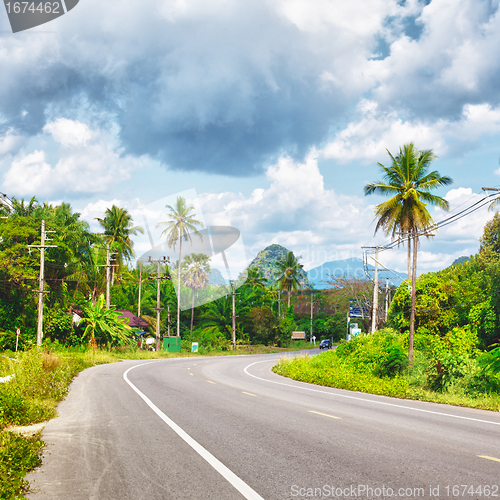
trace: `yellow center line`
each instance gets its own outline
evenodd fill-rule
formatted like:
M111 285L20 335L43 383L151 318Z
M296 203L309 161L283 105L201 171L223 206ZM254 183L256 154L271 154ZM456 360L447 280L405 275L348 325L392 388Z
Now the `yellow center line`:
M243 391L241 392L244 394L246 394L252 396L257 397L257 395Z
M190 370L189 366L187 369L188 370Z
M499 462L500 462L500 459L498 458L488 456L478 455L476 456L478 457L494 461Z
M215 385L215 382L208 380L207 381L207 382Z
M194 376L194 374L190 372L189 374L192 376Z
M315 411L310 410L309 412L324 416L331 418L337 419L341 419L341 417L334 416L322 413Z

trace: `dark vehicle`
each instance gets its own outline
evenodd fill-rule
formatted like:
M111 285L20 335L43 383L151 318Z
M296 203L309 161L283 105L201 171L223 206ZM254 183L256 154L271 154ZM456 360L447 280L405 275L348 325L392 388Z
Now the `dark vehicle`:
M324 339L326 340L322 340L319 347L321 349L331 349L332 347L332 342L328 339Z

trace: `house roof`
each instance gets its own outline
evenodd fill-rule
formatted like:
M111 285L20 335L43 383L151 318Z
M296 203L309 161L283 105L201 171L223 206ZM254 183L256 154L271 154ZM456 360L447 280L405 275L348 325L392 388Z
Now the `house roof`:
M149 327L149 324L141 318L135 315L129 311L127 310L118 310L116 311L122 314L118 317L121 318L128 318L129 320L128 325L131 327L139 328L143 329Z

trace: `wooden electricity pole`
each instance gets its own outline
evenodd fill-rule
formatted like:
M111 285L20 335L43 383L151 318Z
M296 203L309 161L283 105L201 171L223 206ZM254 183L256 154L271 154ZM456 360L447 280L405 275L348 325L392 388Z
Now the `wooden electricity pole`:
M40 248L40 264L39 285L38 296L39 294L38 305L38 315L37 338L37 346L41 346L43 338L43 296L45 292L44 289L44 270L45 248L54 247L58 247L55 245L45 245L46 237L46 233L56 231L45 231L45 220L42 220L41 227L41 241L40 245L28 245L29 248L35 247L36 248Z
M141 298L142 278L142 260L139 260L139 284L138 303L138 317L140 317L141 313Z
M378 289L379 285L378 280L378 266L379 264L378 259L378 255L379 249L388 249L392 247L376 246L374 247L361 247L364 249L375 249L375 257L373 260L375 261L374 284L372 311L371 334L375 332L377 327L378 311Z
M161 277L161 264L165 264L170 263L169 258L164 257L161 259L153 260L149 256L149 262L157 262L157 277L150 277L150 279L157 279L157 305L156 309L157 313L156 330L156 351L160 351L160 315L162 308L161 309L160 292L160 286L161 280L168 279L171 277L167 276Z

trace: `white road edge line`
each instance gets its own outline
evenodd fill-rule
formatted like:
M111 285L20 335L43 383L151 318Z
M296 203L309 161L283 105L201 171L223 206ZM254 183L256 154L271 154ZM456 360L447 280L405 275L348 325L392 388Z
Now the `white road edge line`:
M262 381L299 389L326 394L332 396L350 399L394 407L438 415L467 420L491 424L496 425L500 425L500 422L489 421L475 418L456 415L416 408L381 401L377 401L348 395L329 392L323 390L306 387L265 379L252 374L248 372L248 368L258 363L268 362L268 360L252 363L244 368L244 372L249 376Z
M144 363L130 368L124 372L123 377L126 382L145 402L171 429L203 458L248 500L264 500L263 498L235 474L189 435L158 408L152 402L149 398L145 395L128 379L127 375L132 369L151 363Z

